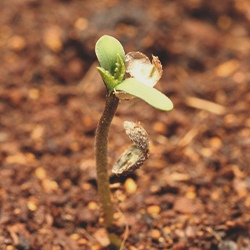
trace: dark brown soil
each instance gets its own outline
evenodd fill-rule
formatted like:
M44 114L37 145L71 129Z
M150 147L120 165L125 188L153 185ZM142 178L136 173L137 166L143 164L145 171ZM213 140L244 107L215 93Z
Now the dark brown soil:
M112 189L121 238L126 236L123 226L128 225L129 233L124 248L129 250L184 249L206 250L211 249L250 249L250 48L250 6L248 0L168 0L150 1L128 0L124 1L30 0L0 0L0 249L46 250L71 249L103 249L108 243L101 225L96 182L94 154L94 137L97 124L105 104L105 87L96 69L97 64L94 49L96 40L104 34L115 36L124 46L126 52L138 50L149 56L153 54L160 57L165 72L156 87L172 99L175 107L171 112L158 111L139 100L121 103L111 126L109 154L110 168L131 143L122 126L123 121L139 121L148 132L151 139L149 160L133 174L122 178L111 175L111 183L117 185Z

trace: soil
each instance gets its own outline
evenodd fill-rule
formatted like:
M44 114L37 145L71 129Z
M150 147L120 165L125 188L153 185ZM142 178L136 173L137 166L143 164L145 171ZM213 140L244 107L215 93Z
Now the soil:
M156 87L173 101L174 109L169 112L158 111L139 99L120 103L110 131L109 146L109 159L110 169L122 153L131 143L123 128L123 121L140 122L150 136L150 157L139 170L125 177L118 177L110 174L115 214L121 239L126 239L124 249L135 250L180 249L220 249L250 249L250 37L250 6L248 0L203 0L149 1L129 0L125 1L29 0L0 0L0 206L0 249L22 249L26 250L65 249L108 249L108 243L102 224L97 192L94 153L94 138L96 126L104 108L106 89L96 69L97 64L94 47L99 37L106 34L116 37L124 45L125 51L141 51L151 58L151 53L159 57L163 65L163 75Z

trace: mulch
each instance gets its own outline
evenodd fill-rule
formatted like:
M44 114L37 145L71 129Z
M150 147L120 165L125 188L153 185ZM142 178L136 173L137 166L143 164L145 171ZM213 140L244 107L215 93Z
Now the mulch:
M236 249L245 250L250 249L250 56L250 6L247 0L213 0L143 1L131 0L127 1L27 0L1 0L0 6L0 249L16 250L75 249L108 249L108 242L102 224L97 192L94 153L94 139L96 127L105 105L105 87L96 69L97 63L93 47L100 36L107 34L116 37L123 45L126 51L140 51L148 56L157 55L163 64L163 75L156 87L173 101L174 109L169 112L157 111L141 100L134 100L120 103L110 131L109 150L110 169L122 153L131 143L123 128L123 121L139 122L148 132L150 139L150 157L139 170L125 177L110 176L118 232L122 239L127 238L123 249L138 250L174 249L215 250Z

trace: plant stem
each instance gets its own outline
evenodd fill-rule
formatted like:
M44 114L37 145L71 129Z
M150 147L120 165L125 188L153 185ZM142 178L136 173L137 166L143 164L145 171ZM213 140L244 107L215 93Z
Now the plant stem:
M119 100L113 92L108 94L106 101L106 105L103 113L98 124L97 129L95 143L96 163L97 175L98 193L102 210L104 214L104 224L107 231L110 242L113 245L119 247L121 243L120 237L113 232L112 233L113 213L113 208L111 200L111 196L109 179L108 170L108 141L109 129L110 125L118 106Z

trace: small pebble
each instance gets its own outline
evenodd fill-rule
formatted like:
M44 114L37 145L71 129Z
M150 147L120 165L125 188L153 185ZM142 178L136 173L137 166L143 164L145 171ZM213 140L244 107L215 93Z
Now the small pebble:
M219 199L219 193L216 191L215 191L211 193L210 198L215 201Z
M6 250L12 250L17 249L12 246L13 245L8 245L6 248Z
M176 228L183 229L184 228L184 224L182 223L177 223L176 226Z
M87 240L83 238L81 239L79 239L77 243L79 244L77 245L86 245L87 244Z
M231 123L235 122L237 119L236 115L232 114L226 114L228 115L224 116L224 122L228 124Z
M90 190L91 188L91 184L87 183L85 183L82 185L82 189L85 190Z
M48 192L52 192L50 191L56 190L58 189L58 185L57 182L49 180L50 179L45 179L42 181L42 185L45 191Z
M152 205L152 206L147 207L147 212L152 215L156 215L160 213L159 212L161 211L161 208L160 207L156 205Z
M190 192L188 191L185 196L186 196L186 198L190 199L194 199L196 197L196 193L194 192Z
M72 186L73 185L71 180L70 179L66 179L62 181L61 186L63 189L67 190L71 188Z
M206 157L210 157L211 156L213 152L212 151L210 148L204 148L206 147L202 148L200 152L202 155L202 156Z
M196 187L192 185L188 188L187 192L185 196L189 199L194 199L196 196Z
M78 240L79 239L79 235L77 234L71 234L70 237L71 239Z
M181 229L177 229L176 228L175 233L179 238L183 238L185 235L184 231Z
M37 140L41 140L42 135L43 137L44 129L45 129L44 126L40 125L39 125L35 126L35 127L31 133L31 139L37 141Z
M16 51L22 51L26 46L26 42L24 38L19 36L14 36L9 40L8 44L9 48L10 48Z
M153 130L158 133L163 134L163 135L167 133L167 128L165 124L161 122L155 122L153 125Z
M81 31L86 29L88 26L88 20L84 18L78 18L74 24L74 27L79 30Z
M7 156L5 160L6 163L16 163L23 164L27 164L27 158L24 154L20 153L18 153L14 155Z
M39 90L34 88L30 89L29 92L28 97L33 100L35 100L39 98Z
M60 52L62 50L63 46L61 39L61 34L62 32L60 28L56 26L52 27L50 27L45 34L43 38L45 45L53 51L56 52Z
M210 140L210 144L212 148L217 149L219 149L221 147L222 143L220 138L216 137L212 137Z
M151 232L151 236L154 240L158 240L161 236L161 234L160 230L156 229L153 229Z
M136 192L137 188L137 186L135 182L132 178L128 178L125 182L124 184L125 190L126 188L127 193L132 194Z
M28 204L27 205L30 211L34 211L37 210L37 207L34 201L28 201Z
M150 192L153 193L159 192L161 187L160 186L152 185L150 188Z
M36 169L35 172L36 177L41 180L45 179L46 175L46 170L45 172L44 168L40 167Z
M97 203L93 201L90 201L88 204L88 208L91 210L96 210L98 207Z
M204 235L204 232L202 231L200 231L196 234L200 237Z
M165 233L165 234L169 235L171 232L171 231L170 227L167 226L163 228L163 229Z
M98 245L93 245L91 248L91 250L100 250L102 248Z
M65 217L66 220L71 221L73 220L73 216L70 214L66 214Z

